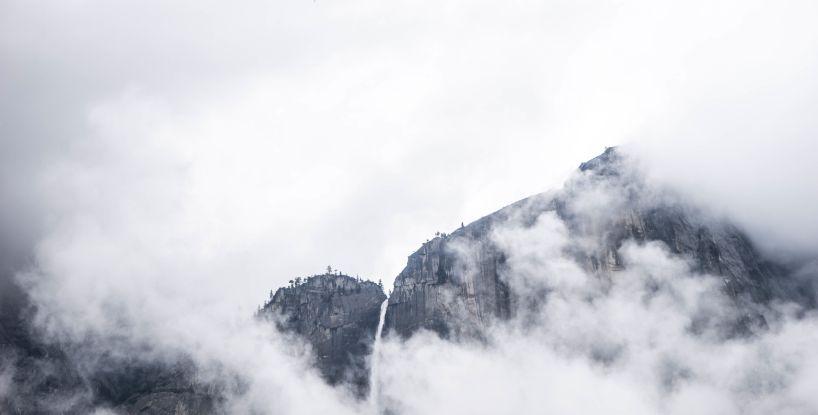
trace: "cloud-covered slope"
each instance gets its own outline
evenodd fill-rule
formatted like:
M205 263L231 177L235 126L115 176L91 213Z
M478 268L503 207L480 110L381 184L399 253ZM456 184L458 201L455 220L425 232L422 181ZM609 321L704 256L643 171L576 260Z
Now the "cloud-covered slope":
M601 155L583 164L561 190L536 195L513 204L449 234L435 237L410 256L406 267L397 278L387 313L387 328L406 336L421 328L432 329L445 334L452 330L471 330L489 323L496 318L506 319L518 312L519 302L538 297L537 293L514 291L510 286L518 282L506 263L515 249L538 250L537 241L525 241L524 232L535 226L541 215L551 213L564 224L570 240L562 253L584 271L596 275L606 284L628 265L619 250L629 241L641 244L658 241L672 254L689 263L694 272L722 277L723 290L739 303L748 306L755 303L765 304L774 299L809 303L809 295L791 275L792 271L765 258L743 232L727 219L715 217L669 190L649 185L634 161L615 148L610 148ZM554 264L542 263L547 268Z

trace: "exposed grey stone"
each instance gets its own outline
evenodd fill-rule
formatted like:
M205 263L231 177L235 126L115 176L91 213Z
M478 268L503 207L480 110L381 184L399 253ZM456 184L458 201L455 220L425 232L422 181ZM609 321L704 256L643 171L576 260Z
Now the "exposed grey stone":
M386 313L385 332L407 337L421 329L429 329L448 337L479 335L485 326L518 315L528 304L509 287L507 253L494 241L493 232L508 224L530 228L544 212L551 212L565 223L572 241L583 241L569 246L564 253L602 281L616 278L616 273L629 266L618 253L625 241L662 242L670 252L688 260L694 271L723 277L723 288L738 306L749 309L733 326L737 330L764 324L763 318L752 312L752 306L780 298L813 307L812 299L799 284L811 278L792 279L790 269L765 258L739 228L725 220L709 216L672 193L649 186L630 162L612 147L599 156L583 164L562 190L528 197L450 233L430 240L409 256L405 269L397 276ZM158 362L101 356L91 365L82 365L82 345L58 344L41 340L31 326L33 310L25 293L10 277L12 268L0 262L0 381L10 380L8 393L0 396L0 414L85 414L100 406L125 414L221 414L223 387L197 380L195 366L183 356ZM328 272L278 290L258 314L281 329L303 338L313 348L316 366L329 384L349 384L360 398L368 392L368 358L377 328L381 303L387 298L378 284ZM663 382L670 390L687 376L686 369L670 361L662 369ZM581 199L589 191L610 193L610 202L590 215ZM614 347L600 347L594 357L603 362L615 360L620 350ZM705 315L692 323L691 330L708 323ZM525 293L536 301L546 298L547 293Z
M630 161L614 148L609 148L601 155L583 164L561 191L539 194L517 202L446 235L436 237L409 256L406 267L396 278L386 314L385 330L406 337L421 329L433 330L444 336L479 333L482 327L497 319L505 319L516 313L515 296L504 277L505 254L492 240L492 231L512 221L530 227L543 212L553 212L566 224L573 240L584 240L585 244L570 248L566 254L573 256L582 267L602 278L612 278L614 273L626 267L619 255L618 250L627 239L641 242L662 241L672 253L690 260L695 271L724 277L724 290L740 304L764 304L775 298L785 299L811 306L811 300L789 275L787 268L765 259L741 230L727 221L710 217L667 190L650 188ZM581 204L581 196L589 191L610 193L613 197L610 205L590 215ZM743 326L755 318L748 317Z
M387 299L382 287L370 281L363 281L346 275L327 274L308 277L305 282L278 289L272 299L261 310L260 315L278 324L280 329L297 334L305 339L312 347L317 366L325 379L333 385L348 381L359 398L365 396L368 390L368 367L366 359L370 352L379 320L380 305Z

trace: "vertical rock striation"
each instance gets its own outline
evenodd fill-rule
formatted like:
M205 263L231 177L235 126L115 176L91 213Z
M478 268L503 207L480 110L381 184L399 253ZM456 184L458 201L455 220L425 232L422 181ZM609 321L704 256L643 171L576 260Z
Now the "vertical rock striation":
M510 311L510 297L508 287L500 277L499 271L504 261L503 255L490 241L488 236L495 217L491 216L480 220L456 231L450 235L438 237L426 243L409 257L407 265L395 280L394 289L390 296L386 313L385 332L393 331L405 337L422 328L433 330L445 336L472 333L494 318L508 318Z

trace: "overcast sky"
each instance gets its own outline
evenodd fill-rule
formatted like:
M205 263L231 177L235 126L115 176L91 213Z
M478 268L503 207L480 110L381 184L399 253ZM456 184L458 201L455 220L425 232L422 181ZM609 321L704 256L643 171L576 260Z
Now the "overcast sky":
M692 191L698 199L753 225L776 246L794 244L803 252L818 247L816 145L818 4L810 1L510 1L383 1L291 0L227 2L99 1L1 1L0 6L0 124L4 225L32 233L38 262L77 281L95 281L100 274L144 281L125 289L154 287L161 281L171 293L193 284L201 285L201 302L217 295L241 314L256 307L268 291L295 277L319 272L327 265L390 284L410 254L437 231L448 231L528 195L555 187L579 164L615 144L634 143L658 177Z

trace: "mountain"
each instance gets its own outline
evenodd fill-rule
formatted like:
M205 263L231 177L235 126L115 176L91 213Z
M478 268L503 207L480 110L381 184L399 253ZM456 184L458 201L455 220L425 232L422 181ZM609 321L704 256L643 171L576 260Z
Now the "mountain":
M292 281L290 286L278 289L255 317L309 345L314 364L328 384L348 386L359 399L368 396L370 356L380 322L382 304L387 301L384 319L384 334L406 339L421 330L429 330L449 339L478 338L488 326L510 320L525 321L524 315L547 301L549 292L538 287L518 286L511 277L512 254L508 243L526 247L525 232L540 232L541 218L552 217L565 229L559 254L605 285L631 266L621 252L626 243L663 245L670 254L687 262L694 273L720 276L721 287L739 311L725 330L725 336L744 336L766 326L765 314L757 310L774 301L783 300L814 308L810 293L788 267L765 257L738 226L688 202L683 196L649 181L634 162L616 148L608 148L602 155L582 164L561 189L528 197L451 232L431 239L408 257L407 265L395 279L394 288L388 300L381 285L333 272ZM123 414L219 414L226 399L225 384L201 381L195 363L184 354L156 359L129 357L127 352L95 354L88 345L46 340L32 320L37 310L13 276L17 267L0 260L0 414L84 414L101 407ZM239 386L228 395L241 395L242 378L225 382ZM526 246L537 253L541 246Z
M262 307L259 316L275 323L281 331L297 334L311 345L316 365L327 382L333 385L348 381L358 397L366 396L368 389L368 367L367 358L370 353L379 321L381 304L387 299L380 284L355 278L345 275L328 273L307 278L303 282L297 278L291 286L278 289L269 302Z
M13 278L10 271L0 272L0 378L7 376L11 379L0 394L0 414L89 414L99 407L112 409L115 413L156 415L219 413L217 409L222 398L218 388L196 381L196 367L182 355L173 359L150 361L118 355L88 353L92 349L80 344L47 342L33 324L34 308L25 292Z
M83 393L81 378L66 356L60 349L40 342L31 333L30 323L32 315L28 298L25 292L14 282L8 269L4 269L0 274L0 375L5 375L9 379L6 393L0 395L0 413L18 414L29 413L52 413L52 408L61 408L66 400Z
M724 290L740 305L750 309L755 304L764 304L776 298L811 304L805 288L798 285L785 267L763 257L739 228L726 220L710 216L667 189L658 189L648 183L634 162L613 146L597 157L580 165L578 170L560 190L536 195L519 201L446 235L435 237L409 256L406 267L396 278L386 313L385 331L407 337L421 329L432 330L444 336L457 336L469 333L475 334L494 321L507 319L519 312L520 296L514 293L505 277L507 255L494 239L495 231L511 224L525 228L531 228L541 214L552 212L567 226L572 245L568 254L587 271L597 274L602 279L615 278L616 272L627 266L618 253L625 240L641 242L660 241L674 254L691 261L694 271L724 277ZM748 311L742 321L735 322L734 330L746 330L748 324L764 324L762 317ZM593 206L594 199L606 201L603 206Z

